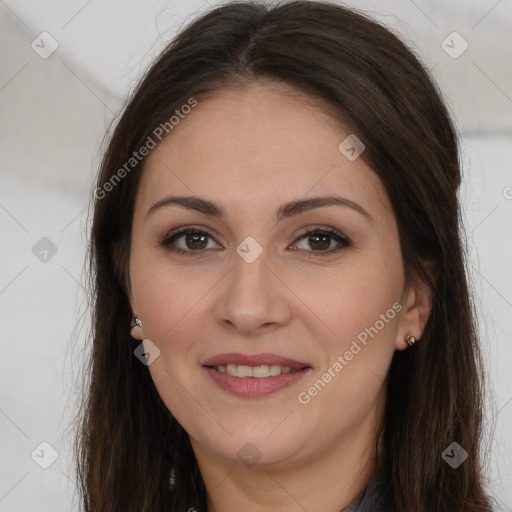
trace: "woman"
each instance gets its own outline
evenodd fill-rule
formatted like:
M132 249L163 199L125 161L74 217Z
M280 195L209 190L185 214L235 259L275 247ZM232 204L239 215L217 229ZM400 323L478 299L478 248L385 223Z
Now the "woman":
M151 66L124 109L108 145L96 186L90 260L94 280L93 351L90 363L90 383L77 439L77 457L84 511L223 511L241 510L318 511L490 511L491 503L484 490L480 454L482 411L482 369L460 233L457 191L461 180L456 133L436 86L412 52L389 30L353 10L329 3L296 1L270 8L261 3L233 3L212 10L183 30Z

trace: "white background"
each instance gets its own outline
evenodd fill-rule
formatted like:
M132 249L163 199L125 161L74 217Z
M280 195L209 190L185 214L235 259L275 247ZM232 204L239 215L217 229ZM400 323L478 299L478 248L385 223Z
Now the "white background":
M58 1L0 0L0 231L1 235L0 312L3 354L0 360L0 510L11 512L76 510L71 423L75 405L75 385L84 356L88 318L82 284L87 231L87 207L104 132L132 85L151 60L181 26L210 5L203 1L81 0ZM400 32L435 75L461 132L464 181L461 191L473 278L481 320L480 330L493 400L488 403L487 428L494 436L488 455L489 491L502 500L504 510L512 510L512 274L509 266L512 259L512 159L512 0L434 1L409 0L353 1L348 4L373 12L375 17ZM51 444L60 455L48 469L41 469L30 456L43 440ZM47 59L40 58L30 45L45 30L58 42L58 49ZM440 45L455 30L470 44L460 58L452 59ZM43 237L48 237L59 250L46 264L35 257L31 248Z

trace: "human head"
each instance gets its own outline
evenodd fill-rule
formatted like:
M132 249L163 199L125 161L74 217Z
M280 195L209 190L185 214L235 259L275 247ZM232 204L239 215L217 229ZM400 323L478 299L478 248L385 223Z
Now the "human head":
M460 182L457 139L452 124L437 89L412 52L389 31L353 10L315 2L290 2L272 9L256 3L234 3L210 12L179 34L152 66L129 101L112 136L98 179L92 240L92 253L96 282L94 329L93 383L104 385L102 404L99 390L91 392L90 418L108 417L119 433L119 444L134 437L146 464L155 474L155 488L162 488L172 467L184 493L171 499L189 499L200 486L200 476L185 432L165 407L147 369L134 356L129 334L134 305L130 264L134 214L140 183L153 155L180 137L188 122L220 97L235 102L259 83L287 88L290 102L299 100L316 108L326 127L330 115L333 134L337 122L366 145L354 165L367 166L378 180L393 214L403 270L404 298L419 281L425 284L432 300L420 332L421 339L412 349L395 351L387 375L381 439L386 455L392 460L396 499L401 511L419 506L427 491L410 483L426 477L430 484L446 491L425 504L434 506L461 503L465 483L478 473L478 444L480 412L478 354L465 273L459 223L457 193ZM136 161L120 178L119 171L161 126L165 126L191 98L198 102L197 111L174 126L147 158ZM465 447L473 463L452 473L439 455L453 440ZM100 464L106 464L107 445L98 425L91 421L89 426L99 443L96 456ZM117 473L120 477L129 455L117 461ZM126 404L116 417L114 404ZM451 421L446 426L441 420L448 412ZM144 493L134 483L133 496ZM466 408L460 405L462 389ZM420 458L413 446L421 447ZM119 180L111 181L116 172Z

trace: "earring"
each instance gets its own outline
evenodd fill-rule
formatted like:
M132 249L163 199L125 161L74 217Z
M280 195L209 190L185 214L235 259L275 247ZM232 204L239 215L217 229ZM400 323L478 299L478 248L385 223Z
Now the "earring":
M404 338L408 345L411 346L416 342L416 338L413 335L411 331L408 331L408 332L405 338Z
M131 326L131 328L138 327L142 327L142 321L137 317L135 317L133 322Z

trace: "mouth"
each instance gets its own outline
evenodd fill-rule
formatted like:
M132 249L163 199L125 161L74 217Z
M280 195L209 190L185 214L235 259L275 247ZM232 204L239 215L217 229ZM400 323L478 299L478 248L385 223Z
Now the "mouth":
M210 358L203 362L202 366L207 372L215 383L222 389L238 396L249 397L258 397L267 395L295 383L313 369L309 364L272 354L260 354L254 355L234 353L230 354L223 354Z
M230 363L232 364L213 366L207 366L221 373L226 373L231 376L236 377L245 378L249 377L262 378L284 374L294 373L303 369L307 369L309 367L305 367L300 369L293 369L289 366L273 365L262 365L256 366L238 365Z
M250 377L263 378L303 370L311 367L308 363L302 362L296 360L270 353L254 354L230 353L216 355L202 362L203 366L212 368L220 372L228 373L229 375L237 377Z

